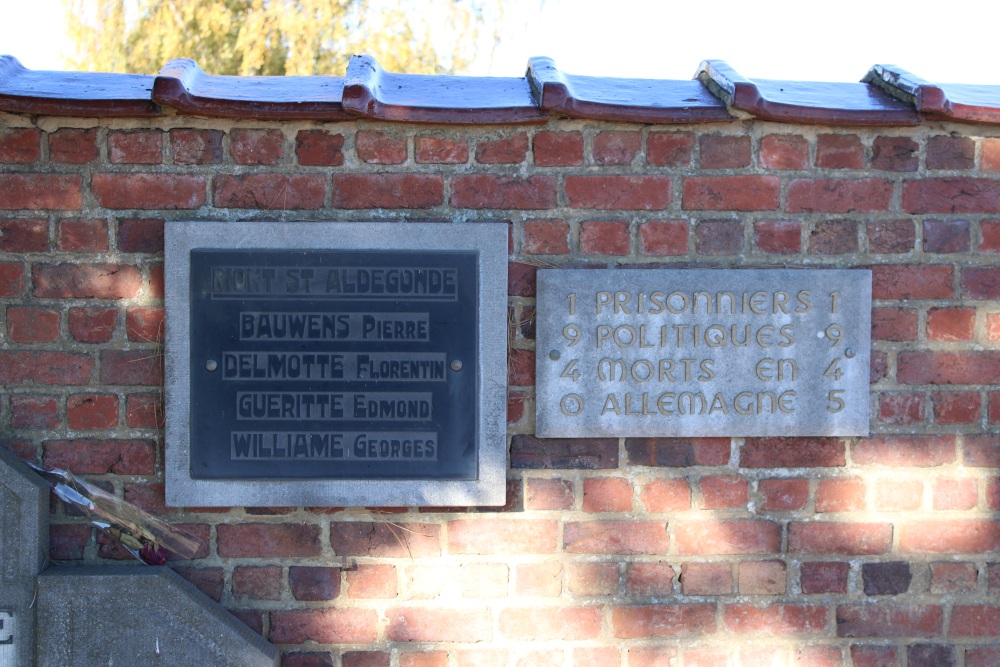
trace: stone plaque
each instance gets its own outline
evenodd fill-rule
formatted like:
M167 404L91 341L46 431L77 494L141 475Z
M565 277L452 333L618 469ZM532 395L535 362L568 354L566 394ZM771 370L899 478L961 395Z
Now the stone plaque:
M169 223L167 256L168 498L191 489L231 488L224 496L184 500L179 504L228 505L320 504L392 505L429 504L490 504L502 499L505 467L504 427L505 307L506 230L500 225L463 226L459 235L455 225L316 223ZM237 503L232 492L248 499ZM173 420L183 410L184 422Z
M647 269L579 270L549 269L538 272L536 371L536 434L545 437L640 436L820 436L867 435L869 431L869 371L871 300L870 270L718 270L651 270Z

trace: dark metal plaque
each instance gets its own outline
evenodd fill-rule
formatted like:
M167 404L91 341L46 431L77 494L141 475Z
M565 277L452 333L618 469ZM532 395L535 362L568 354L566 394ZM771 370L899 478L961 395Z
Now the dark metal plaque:
M196 249L190 251L190 473L196 479L474 480L478 477L476 428L478 423L477 254L472 251Z

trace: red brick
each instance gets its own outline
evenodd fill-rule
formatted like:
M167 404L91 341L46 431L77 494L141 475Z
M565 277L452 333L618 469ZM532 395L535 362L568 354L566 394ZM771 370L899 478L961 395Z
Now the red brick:
M480 554L487 553L492 555L509 554L554 553L556 549L557 535L557 523L553 520L478 519L474 520L456 520L448 522L448 552L454 554Z
M929 253L955 253L968 251L970 246L970 223L966 220L925 220L923 224L923 251Z
M79 385L88 384L91 380L95 366L94 360L89 355L54 352L14 351L0 351L0 384L18 384L26 382L37 384Z
M455 657L455 663L456 667L506 667L508 663L508 651L501 649L480 648L473 650L456 650L452 652Z
M1000 467L1000 437L992 435L981 435L973 436L965 436L964 448L964 463L969 466L980 467Z
M341 584L341 568L330 567L291 566L288 572L289 587L294 598L300 601L322 601L335 599L339 595Z
M775 210L779 208L780 180L777 176L745 175L741 176L689 176L684 179L683 190L683 210L717 210L750 211Z
M870 252L878 254L897 254L910 252L914 249L916 237L914 223L910 220L888 220L868 223L866 227L869 248Z
M540 167L555 166L577 166L583 164L583 135L577 131L567 132L539 131L534 137L532 143L535 165Z
M631 465L671 467L714 466L726 465L730 461L731 451L729 438L627 438L625 443Z
M74 164L82 164L94 161L98 159L97 134L97 129L69 129L65 128L48 135L50 161L55 163Z
M278 566L258 567L236 566L232 574L232 594L235 599L264 600L281 600L282 568Z
M155 349L128 351L102 350L100 354L101 369L100 374L101 382L105 384L113 384L139 386L160 386L163 381L163 358Z
M171 129L169 133L170 144L174 163L187 165L218 164L222 163L223 157L222 141L224 136L222 131L216 130L182 129Z
M687 510L691 508L691 491L688 482L684 479L669 479L659 478L650 482L643 487L641 493L641 502L648 513L661 513Z
M665 553L669 545L669 539L663 522L649 521L588 521L586 522L567 522L563 528L563 550L568 553L628 554L656 554Z
M950 519L946 520L927 520L903 523L897 526L900 553L926 553L959 554L988 553L1000 549L1000 525L994 521L975 519Z
M1000 663L1000 647L981 646L967 648L965 653L966 667L994 667Z
M738 221L722 220L704 220L698 224L695 230L695 248L697 253L701 255L733 255L738 254L742 251L744 243L743 228L742 223Z
M556 178L551 176L532 176L528 177L502 176L490 174L472 174L453 176L451 188L451 205L459 208L490 209L535 210L553 208L556 204Z
M809 481L805 479L793 479L776 478L760 480L758 488L763 498L761 509L765 511L793 511L803 509L808 502L809 494Z
M831 169L863 169L865 165L864 150L859 135L821 134L817 138L817 146L815 162L816 167Z
M875 138L873 144L872 167L877 170L905 172L915 172L919 167L919 145L912 139L905 137L896 137L880 136Z
M590 478L584 480L583 491L583 509L587 512L628 512L633 509L632 496L632 486L629 480L622 478Z
M326 178L320 175L247 174L232 176L219 175L215 178L214 191L214 201L216 207L271 210L276 209L314 209L323 207L326 189Z
M869 380L872 385L886 377L888 370L888 353L883 350L872 350L871 354Z
M585 221L581 223L580 238L581 252L588 254L603 255L628 255L630 250L630 241L628 221Z
M976 392L937 392L932 395L934 423L943 425L972 423L980 421L980 395Z
M230 133L230 151L236 164L253 165L275 165L284 157L284 135L280 130L272 129L233 129Z
M1000 607L983 605L957 605L953 608L948 633L948 637L1000 637L1000 626L997 625L996 620L1000 611Z
M117 241L119 250L124 252L147 253L155 253L162 252L164 248L164 220L158 219L128 218L130 219L119 219L117 229Z
M85 298L116 299L131 298L138 294L142 286L142 277L138 268L133 266L106 264L64 264L37 264L33 266L34 296L46 298Z
M701 508L709 510L744 507L749 501L749 489L747 480L739 476L730 475L726 476L707 476L701 479L700 483L702 499Z
M814 224L808 240L810 253L818 255L834 255L853 254L858 251L858 228L856 222L849 220L830 220L826 221L819 221Z
M163 340L164 309L160 307L136 307L126 309L126 328L128 339L134 341L159 342Z
M909 424L922 423L925 417L924 408L924 394L917 394L893 392L881 394L879 401L879 411L878 418L880 422L891 424Z
M356 599L390 599L396 597L398 585L395 565L389 564L360 564L346 572L346 581L348 589L348 597Z
M684 663L685 667L728 667L730 663L727 649L720 647L686 647L684 650ZM661 667L656 664L649 667Z
M350 651L342 653L342 667L389 667L391 658L389 653L378 651Z
M672 525L677 546L677 553L685 555L765 554L779 552L781 544L781 528L779 524L767 521L749 520L679 520Z
M525 161L528 148L528 137L526 133L520 132L511 136L495 140L480 141L476 148L476 161L482 164L517 164Z
M954 435L885 435L856 440L852 447L852 459L855 465L880 465L894 467L929 467L947 464L956 461L956 447Z
M743 562L739 564L738 588L740 595L778 595L786 593L786 564L781 561L761 561L759 562Z
M990 392L988 395L988 418L990 423L996 423L1000 422L1000 392Z
M846 465L846 449L843 442L834 438L776 438L747 438L740 452L740 466L748 468L836 467Z
M390 524L385 521L370 522L362 521L330 522L330 543L335 553L339 556L353 557L404 558L411 557L415 558L437 556L441 554L441 527L435 524L411 523Z
M647 138L646 159L649 165L661 167L680 167L690 165L694 147L695 137L692 132L650 132Z
M67 400L67 417L69 428L76 430L91 430L112 428L118 425L118 407L119 403L117 395L81 394L70 396Z
M848 562L838 561L831 562L805 562L801 564L800 571L801 576L800 581L803 594L814 594L847 593L850 566Z
M82 207L82 178L77 175L37 174L0 174L0 210L15 210L19 209L38 210L76 210Z
M109 246L108 233L108 224L106 220L100 219L68 218L59 221L57 228L57 249L65 251L100 251L107 250Z
M48 221L43 218L22 218L18 219L0 219L0 252L44 252L49 249L48 232Z
M524 238L522 250L527 254L566 254L570 253L568 240L569 226L564 220L529 220L524 223Z
M92 529L91 525L61 525L49 524L49 558L53 560L83 560L84 550L91 539Z
M978 484L975 478L939 478L934 481L933 488L933 509L938 510L967 510L974 509L978 502Z
M685 255L688 251L689 226L687 222L682 220L653 220L639 224L639 230L642 253L648 255L671 256Z
M851 658L853 662L851 664L855 667L895 667L899 664L897 661L897 651L896 647L888 646L869 646L856 644L851 646Z
M102 343L111 340L116 326L118 313L117 309L109 308L90 308L74 307L69 310L69 327L70 333L74 340L90 343Z
M897 381L903 384L995 384L1000 382L1000 351L983 351L958 352L914 351L900 352L897 358Z
M0 163L9 164L21 164L34 162L40 159L40 144L41 132L33 128L13 128L0 132Z
M823 632L826 628L827 608L822 606L791 604L778 604L761 607L745 604L731 604L725 606L723 612L726 631L739 635L751 634L765 636L794 637L806 634Z
M206 177L202 176L173 174L146 174L100 173L92 176L91 188L100 205L109 209L197 209L205 203L206 193Z
M594 137L592 151L594 162L599 165L630 165L641 148L642 138L641 133L632 131L614 131L606 130L597 133Z
M792 254L799 253L802 247L801 236L801 221L775 220L773 221L758 221L754 223L754 235L756 248L763 252L773 254Z
M596 647L573 648L572 663L573 667L606 667L620 664L621 657L618 649L610 646L600 646ZM655 662L648 662L636 664L632 662L633 667L656 667ZM672 649L666 651L673 653Z
M508 262L508 294L515 296L534 296L536 291L538 265L530 264L519 262Z
M415 140L415 161L419 164L464 164L468 162L469 156L469 148L467 139L435 136L417 136Z
M406 653L401 653L399 657L399 663L400 667L448 667L449 663L448 658L448 652L444 651L432 651L434 652Z
M886 179L868 178L859 179L795 179L788 186L787 212L826 212L830 213L871 212L888 210L893 190L892 182Z
M905 605L887 602L869 604L842 605L837 607L836 617L838 637L906 638L939 636L943 627L943 609L938 605Z
M492 641L492 615L488 609L406 608L387 609L385 613L387 619L386 636L390 641L401 642L421 641L426 642L458 642L462 643L487 642ZM376 625L373 620L370 625L373 633Z
M993 267L971 267L962 269L962 297L977 299L1000 299L1000 269Z
M808 168L809 144L805 137L798 135L784 135L778 134L763 136L760 146L760 163L762 167L779 170L796 170Z
M533 350L521 349L511 349L508 353L508 385L513 386L531 386L535 384L535 353Z
M271 642L281 644L302 644L312 641L323 644L351 644L375 642L376 636L377 614L375 610L354 608L348 609L320 608L319 609L277 610L270 612L270 629L268 638Z
M108 146L108 160L114 164L158 164L162 162L162 132L158 130L135 130L131 131L109 131L107 138Z
M9 306L6 311L7 317L7 331L12 341L21 343L44 342L50 342L60 339L60 315L58 311L46 308Z
M525 392L509 392L507 398L507 425L516 424L522 419L524 414Z
M750 166L751 148L750 138L746 136L702 135L699 140L700 158L700 165L702 169L730 169Z
M663 210L670 204L672 191L670 178L666 176L618 176L587 175L583 176L565 176L564 189L569 206L574 208L608 210Z
M888 479L881 479L873 483L874 497L873 508L881 512L904 511L912 511L920 509L924 489L922 481L908 479L904 480Z
M668 563L659 562L655 563L632 563L628 568L626 578L626 593L631 596L666 596L673 593L673 582L675 574L674 570Z
M975 141L968 137L943 135L928 137L926 147L926 163L928 169L957 170L965 170L974 168L975 156Z
M106 439L96 440L80 439L78 440L53 440L43 442L44 454L43 459L46 466L60 468L76 474L88 474L149 475L154 473L156 460L156 446L153 440L116 440Z
M60 424L59 403L55 397L27 395L12 395L10 399L11 426L18 429L55 428Z
M515 566L516 594L520 596L556 597L561 596L563 568L559 562L553 561L545 561L520 564Z
M901 308L883 308L877 307L872 310L871 336L876 340L901 341L916 340L918 332L918 313L915 309Z
M863 478L853 478L820 479L817 490L815 509L816 513L863 511L866 506L866 484Z
M307 166L340 166L344 164L343 148L345 139L343 134L330 132L323 130L299 130L296 136L296 146L295 150L299 165Z
M982 238L979 247L980 252L994 254L1000 253L1000 221L993 220L991 221L981 221L979 226Z
M902 209L913 214L940 213L960 214L965 213L994 213L1000 211L1000 181L986 179L956 178L933 178L904 181L902 195Z
M221 600L224 583L224 573L222 567L212 568L176 567L175 571L196 587L203 593L217 602ZM125 556L130 559L133 557L122 549ZM101 557L107 557L102 546ZM98 532L99 543L104 533Z
M983 171L990 172L1000 171L1000 138L981 138L981 168Z
M954 297L953 270L950 265L877 265L872 267L872 299L896 299L900 300L919 299L942 299Z
M620 606L612 608L612 625L614 636L620 639L650 638L657 637L698 637L715 633L717 629L716 618L716 606L712 604L665 604L644 606Z
M732 569L730 563L707 563L687 562L682 565L681 581L683 595L727 595L733 593L733 582Z
M235 525L227 524L217 525L218 553L222 557L245 558L312 557L321 555L321 545L318 525L300 524L277 524L244 523Z
M565 606L554 608L510 608L502 610L499 615L499 627L500 636L513 641L574 641L596 639L601 630L602 620L602 610L595 607L572 607Z
M788 553L860 555L874 555L887 553L891 547L893 528L892 524L886 523L830 522L818 521L806 523L793 522L789 525L788 544Z
M619 570L617 563L609 562L586 562L582 563L571 563L568 569L568 591L576 597L589 596L607 596L614 595L618 592Z

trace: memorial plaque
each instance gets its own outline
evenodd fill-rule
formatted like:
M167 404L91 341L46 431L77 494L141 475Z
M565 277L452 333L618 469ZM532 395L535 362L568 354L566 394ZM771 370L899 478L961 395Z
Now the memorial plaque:
M179 489L230 488L217 504L318 504L392 505L407 504L492 504L505 475L504 409L505 303L506 231L501 225L463 226L460 234L453 225L314 223L169 223L168 228L168 498ZM236 502L229 492L246 496L248 488L256 491L250 502ZM186 425L173 422L174 413L184 410ZM181 504L214 504L202 499Z
M646 436L816 436L867 435L869 431L869 384L871 273L866 270L677 270L620 269L614 270L543 270L538 272L536 370L536 433L543 437Z

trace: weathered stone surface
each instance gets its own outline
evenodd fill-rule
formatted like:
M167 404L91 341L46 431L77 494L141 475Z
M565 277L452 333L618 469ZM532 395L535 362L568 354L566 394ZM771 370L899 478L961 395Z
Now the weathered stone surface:
M162 567L62 567L51 569L38 578L38 667L90 667L96 665L210 665L240 667L277 667L279 654L276 649L170 569Z
M34 665L34 609L35 577L45 567L48 550L48 485L4 447L0 447L0 642L14 641L0 644L0 665Z

